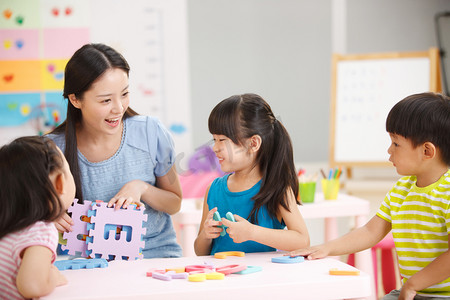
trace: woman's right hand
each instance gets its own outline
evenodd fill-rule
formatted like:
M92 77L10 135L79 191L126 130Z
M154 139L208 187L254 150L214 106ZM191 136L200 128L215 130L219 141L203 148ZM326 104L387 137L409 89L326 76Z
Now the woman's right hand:
M55 221L55 225L58 231L61 232L71 232L72 230L71 226L75 224L74 223L70 216L66 213L64 213L62 217Z
M214 208L210 210L204 222L203 227L204 237L207 239L214 239L220 236L220 232L221 233L223 229L218 226L222 225L222 222L213 220L213 216L216 211L217 211L217 207L214 207Z

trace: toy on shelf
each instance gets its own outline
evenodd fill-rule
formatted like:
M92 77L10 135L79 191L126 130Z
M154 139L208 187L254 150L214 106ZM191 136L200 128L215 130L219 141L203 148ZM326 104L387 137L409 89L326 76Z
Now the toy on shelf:
M82 257L114 259L135 259L142 258L142 249L146 245L142 238L146 232L146 228L143 228L143 222L147 221L147 216L141 208L134 205L130 205L126 208L121 208L115 211L114 207L107 207L107 203L99 200L93 202L85 200L83 204L76 200L68 210L72 215L74 223L72 232L64 233L64 238L67 239L67 245L62 246L62 250L69 250L69 254L74 255L80 253Z
M74 270L83 269L104 268L108 266L108 262L104 259L100 258L94 259L90 259L80 258L82 259L64 260L55 261L54 264L60 271L70 269Z

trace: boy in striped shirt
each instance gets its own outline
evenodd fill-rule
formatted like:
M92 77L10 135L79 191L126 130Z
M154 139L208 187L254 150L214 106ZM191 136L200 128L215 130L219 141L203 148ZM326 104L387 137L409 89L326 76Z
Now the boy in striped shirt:
M400 272L403 278L402 290L395 290L383 297L384 300L399 299L450 299L450 253L449 249L450 213L450 98L439 94L429 93L410 95L398 103L392 108L387 118L386 127L392 142L388 150L391 161L399 174L403 176L387 194L376 215L365 225L335 240L316 246L291 252L291 256L301 255L311 259L354 253L374 246L387 234L392 230L399 263Z

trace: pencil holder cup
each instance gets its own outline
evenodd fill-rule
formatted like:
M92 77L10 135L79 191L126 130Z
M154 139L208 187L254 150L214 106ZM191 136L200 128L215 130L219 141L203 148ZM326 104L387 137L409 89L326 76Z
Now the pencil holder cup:
M336 200L338 195L340 184L340 183L339 179L322 179L321 184L324 197L325 200Z
M315 193L316 187L316 182L300 182L299 185L299 198L302 203L310 203L314 202Z

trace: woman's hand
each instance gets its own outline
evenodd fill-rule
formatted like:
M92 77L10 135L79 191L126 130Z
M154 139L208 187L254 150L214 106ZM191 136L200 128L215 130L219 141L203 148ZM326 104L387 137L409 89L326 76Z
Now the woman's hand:
M132 180L124 185L114 197L108 202L107 207L111 207L115 204L115 210L122 208L120 207L127 208L131 204L135 204L140 207L142 204L140 201L142 194L146 191L147 187L147 183L141 180Z
M204 236L207 239L214 239L220 236L220 232L221 233L223 229L217 226L223 225L222 224L222 222L213 220L213 216L216 211L217 211L217 207L214 207L214 208L210 210L203 224L203 228Z
M225 218L222 218L222 224L228 227L226 230L230 237L231 238L232 238L235 243L241 243L250 240L252 240L252 235L255 228L255 225L251 224L250 222L243 218L238 215L234 215L234 216L236 222L230 221Z
M75 224L74 223L71 217L66 213L64 213L62 217L54 222L55 226L59 232L63 233L64 232L71 232L72 230L71 226Z

